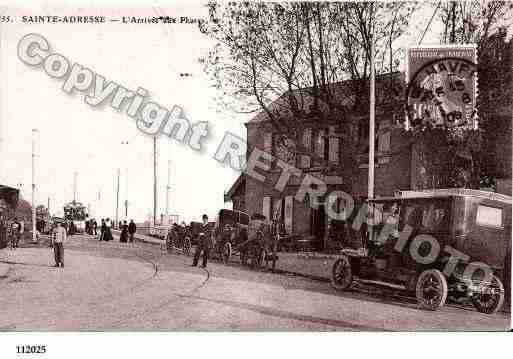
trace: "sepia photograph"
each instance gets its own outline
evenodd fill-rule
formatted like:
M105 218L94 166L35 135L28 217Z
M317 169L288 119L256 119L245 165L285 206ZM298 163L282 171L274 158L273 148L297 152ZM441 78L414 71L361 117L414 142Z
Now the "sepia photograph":
M513 51L513 1L220 2L179 0L160 4L117 5L12 2L0 7L0 333L4 339L15 333L94 332L95 336L129 332L289 332L511 332ZM44 340L9 341L11 355L52 358Z

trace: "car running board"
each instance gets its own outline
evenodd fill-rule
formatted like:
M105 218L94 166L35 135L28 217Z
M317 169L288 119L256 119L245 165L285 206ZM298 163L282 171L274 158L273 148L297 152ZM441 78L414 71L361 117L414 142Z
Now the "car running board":
M405 290L407 289L406 286L392 283L375 280L372 280L357 278L357 281L362 283L369 284L379 285L388 287L396 289Z

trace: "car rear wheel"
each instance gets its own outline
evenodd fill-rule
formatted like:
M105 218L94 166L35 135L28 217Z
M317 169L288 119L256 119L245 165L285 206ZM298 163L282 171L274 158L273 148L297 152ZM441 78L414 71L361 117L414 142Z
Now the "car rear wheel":
M332 274L331 285L337 290L345 290L350 287L353 280L353 276L350 262L347 256L342 256L341 258L337 259L333 266L332 270Z
M491 282L483 285L482 292L474 294L471 298L472 303L477 310L482 313L491 314L495 313L502 308L504 301L505 294L504 287L502 283L499 278L492 274Z
M427 310L437 310L444 306L447 298L448 290L447 282L444 275L439 270L433 269L422 271L418 278L416 288L416 297L421 308Z

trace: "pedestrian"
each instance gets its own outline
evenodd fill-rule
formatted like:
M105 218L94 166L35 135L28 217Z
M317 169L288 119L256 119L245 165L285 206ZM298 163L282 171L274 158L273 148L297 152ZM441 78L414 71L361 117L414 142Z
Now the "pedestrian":
M15 250L18 247L21 234L21 224L16 217L15 217L11 225L11 249Z
M92 228L92 235L97 236L97 223L95 219L93 219L91 224Z
M201 254L203 251L203 259L202 268L206 268L210 252L212 245L212 231L208 222L208 217L205 213L202 217L203 222L202 226L200 230L198 244L196 249L192 266L197 266Z
M105 219L102 218L101 220L100 235L99 240L101 241L105 240L105 236L106 228Z
M54 267L64 267L64 249L63 245L67 238L66 230L62 226L60 222L57 222L56 228L52 237L52 241L54 252L55 263Z
M136 234L137 228L137 227L133 220L131 218L128 228L129 238L129 242L132 243L134 242L135 232Z
M126 220L121 224L121 227L120 242L125 243L129 242L128 241L128 226Z
M113 240L111 229L112 225L110 218L107 218L105 222L105 232L104 239L105 241L109 241Z

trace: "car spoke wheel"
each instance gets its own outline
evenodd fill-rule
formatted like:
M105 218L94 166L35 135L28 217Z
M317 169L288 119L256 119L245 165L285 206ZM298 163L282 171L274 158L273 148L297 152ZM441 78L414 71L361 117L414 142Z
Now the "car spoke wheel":
M447 298L448 290L447 282L443 274L439 270L431 269L421 273L417 281L416 290L416 296L419 304L422 309L431 310L436 310L442 307L445 303Z
M475 308L480 312L488 314L492 314L496 312L501 309L504 302L504 298L505 294L504 287L501 281L494 275L493 275L490 283L486 283L482 284L483 287L480 293L476 293L470 298Z
M345 256L340 257L334 264L332 270L332 276L331 283L334 288L338 290L346 290L351 284L353 280L351 265L348 258Z

